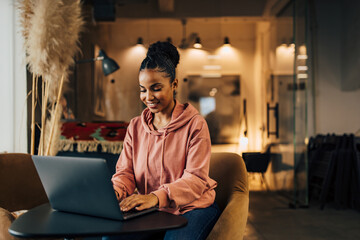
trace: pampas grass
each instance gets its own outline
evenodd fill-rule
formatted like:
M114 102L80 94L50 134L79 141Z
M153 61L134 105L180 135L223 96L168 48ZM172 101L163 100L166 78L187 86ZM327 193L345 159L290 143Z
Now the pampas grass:
M69 66L75 63L73 57L79 50L79 35L84 23L81 13L81 5L80 0L19 0L18 4L18 8L20 12L20 22L22 26L22 33L25 40L24 45L27 55L26 60L30 71L36 76L41 76L43 83L42 85L45 90L42 95L42 122L41 137L39 149L41 155L45 154L49 154L52 141L54 142L52 136L56 139L56 134L53 133L60 123L59 110L59 101L62 95L62 90L64 82L68 81L69 70ZM49 131L48 147L45 148L44 134L46 116L49 103L56 107L50 111L53 120Z
M44 138L45 139L44 144L45 149L47 149L46 154L47 155L55 156L57 154L58 150L58 146L60 141L61 129L62 124L61 123L60 119L61 117L62 107L59 103L59 107L55 111L56 107L52 112L51 110L50 115L48 119L46 120L47 124L45 125ZM55 126L55 128L51 130L52 126Z
M19 0L19 3L18 1L17 6L20 12L20 22L22 26L22 32L24 39L27 39L29 34L30 22L31 19L34 13L33 11L34 7L34 0Z
M35 110L37 102L37 78L34 74L33 76L32 81L32 89L31 94L32 92L32 104L31 121L31 147L30 154L32 155L34 154L35 142Z
M49 101L52 102L56 100L60 79L64 74L64 81L67 81L69 72L68 71L70 65L74 64L74 54L79 51L78 42L80 30L82 29L83 21L81 15L80 0L30 0L35 2L33 10L33 14L30 20L29 26L28 37L25 46L27 54L27 61L29 65L29 70L37 75L42 76L49 85Z

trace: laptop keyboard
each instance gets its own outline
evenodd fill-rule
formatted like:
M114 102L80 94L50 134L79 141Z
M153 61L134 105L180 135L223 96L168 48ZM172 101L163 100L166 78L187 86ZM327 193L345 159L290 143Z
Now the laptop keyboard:
M122 213L124 217L135 214L142 211L137 210L134 208L128 211L122 211Z
M122 212L124 219L130 217L128 216L133 216L142 215L142 214L154 211L158 209L157 207L152 207L152 208L141 210L137 210L134 208L128 211L122 211Z

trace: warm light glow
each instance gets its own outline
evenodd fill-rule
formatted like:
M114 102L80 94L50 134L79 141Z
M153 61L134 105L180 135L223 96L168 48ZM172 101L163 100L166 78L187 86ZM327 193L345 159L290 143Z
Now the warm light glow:
M299 54L304 55L306 55L307 50L306 52L306 46L305 45L301 45L299 48Z
M219 65L204 65L203 68L205 70L221 70L222 67Z
M308 67L306 66L299 66L297 67L298 71L307 71L308 69Z
M139 62L139 59L143 59L146 56L147 48L146 48L142 45L135 45L135 46L128 48L124 51L124 55L126 58L128 62Z
M238 142L238 152L240 153L248 151L249 146L248 131L248 127L246 122L246 115L244 115L244 119L245 121L242 121L240 128L241 130L241 134L239 135Z
M238 57L237 50L233 47L230 45L224 45L220 47L214 52L218 55L223 59L223 63L225 61L238 61Z
M221 78L222 76L222 74L220 73L205 73L201 74L201 77L204 78Z
M212 60L216 60L221 59L221 56L217 55L208 55L207 58Z
M140 44L138 44L135 46L130 48L129 51L132 53L130 54L134 54L138 56L138 55L142 55L146 54L147 50L144 45Z
M240 140L240 144L244 146L247 145L248 145L248 138L246 137L241 137Z
M308 78L308 74L304 73L299 73L301 74L297 74L298 79L307 79Z
M211 63L222 65L221 66L221 70L217 70L222 72L223 73L230 72L239 71L238 68L239 65L242 65L241 56L241 52L236 48L231 45L223 45L219 47L211 54L218 56L219 61L218 59Z
M200 37L196 37L195 43L194 43L193 47L197 49L203 48L202 47Z
M186 75L195 75L205 73L204 71L199 71L199 69L202 70L203 68L204 63L206 63L207 59L208 52L201 49L188 48L186 49L179 49L181 58L179 72L186 72Z
M240 135L238 146L237 148L239 149L237 151L240 153L248 151L249 145L248 147L249 142L248 137L247 137L243 135L241 137Z
M294 46L290 45L291 46L284 45L282 44L281 46L277 47L276 51L284 54L289 54L289 55L294 53L295 49Z
M231 45L227 44L222 46L221 46L219 51L220 51L221 54L230 54L234 52L234 51Z
M275 66L274 70L276 73L287 74L292 74L294 70L293 68L294 64L294 53L295 51L293 47L289 47L285 45L282 45L276 48L276 55Z
M201 43L196 43L192 46L194 46L194 48L198 49L202 48L202 47Z
M207 52L201 49L194 49L190 48L185 50L184 49L183 54L180 55L183 56L189 57L193 60L191 61L198 61L200 63L205 61L207 54Z
M299 60L304 60L308 59L308 56L306 55L300 54L302 55L298 55L297 58Z

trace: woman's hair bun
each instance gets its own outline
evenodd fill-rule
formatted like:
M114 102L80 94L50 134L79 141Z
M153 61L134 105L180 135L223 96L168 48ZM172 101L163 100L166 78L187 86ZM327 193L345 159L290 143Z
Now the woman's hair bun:
M170 60L176 69L177 64L178 65L180 57L177 49L175 46L168 42L162 42L158 41L158 42L151 44L148 50L147 55L148 56L151 58L160 58L164 57Z

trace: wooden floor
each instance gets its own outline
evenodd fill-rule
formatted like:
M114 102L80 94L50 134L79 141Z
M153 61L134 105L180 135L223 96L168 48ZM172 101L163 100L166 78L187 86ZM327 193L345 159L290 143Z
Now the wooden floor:
M318 240L327 240L360 239L360 212L350 209L338 210L331 206L325 206L325 210L320 210L319 206L313 206L310 204L309 208L301 208L295 209L289 208L289 199L286 198L274 192L258 191L250 191L250 204L248 220L244 240L301 240L305 239Z

